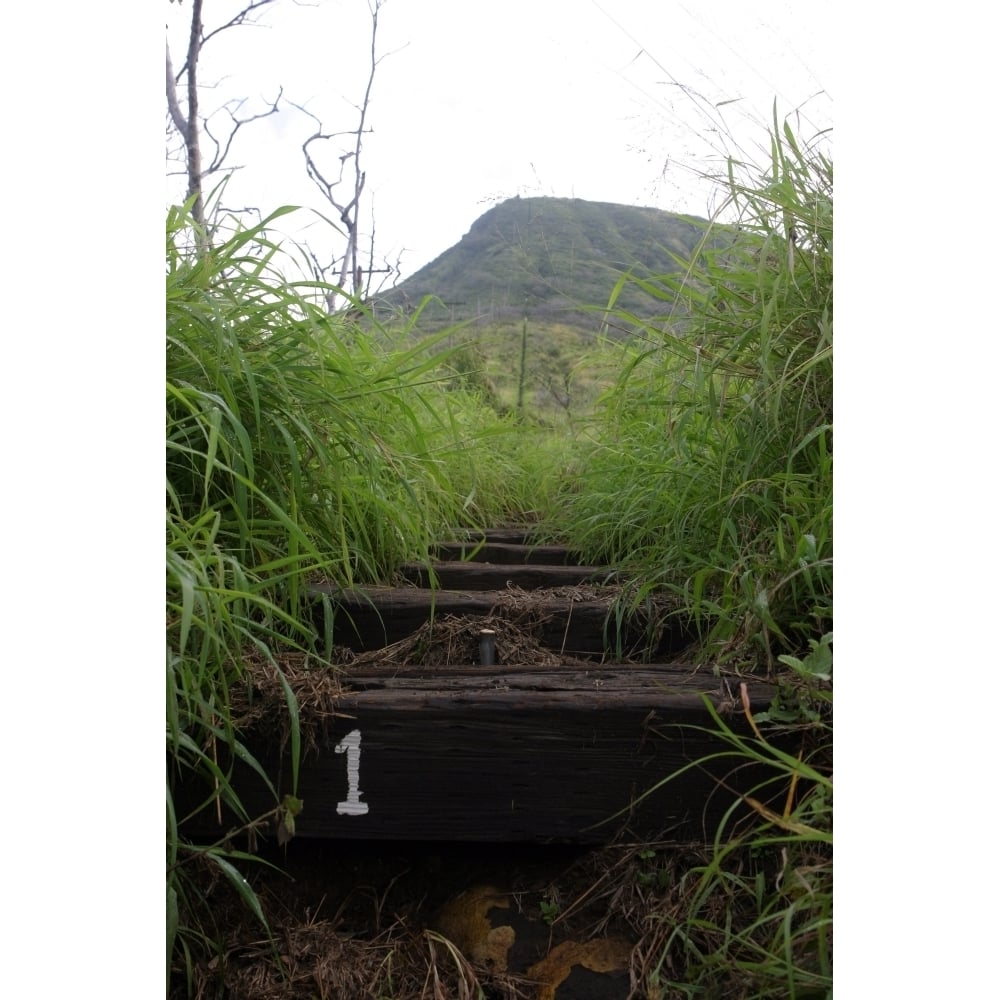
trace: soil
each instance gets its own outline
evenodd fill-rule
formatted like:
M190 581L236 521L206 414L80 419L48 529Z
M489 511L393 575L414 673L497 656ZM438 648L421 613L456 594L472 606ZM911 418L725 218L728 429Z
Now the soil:
M629 841L596 849L565 846L440 843L352 843L295 839L284 848L269 847L259 852L262 860L248 875L273 933L274 947L230 887L218 878L212 888L214 914L228 944L225 960L202 963L197 970L198 995L257 1000L342 1000L476 997L477 983L485 1000L624 1000L648 995L633 988L656 955L657 929L676 904L674 874L705 860L699 846ZM274 961L275 948L284 968L284 977Z

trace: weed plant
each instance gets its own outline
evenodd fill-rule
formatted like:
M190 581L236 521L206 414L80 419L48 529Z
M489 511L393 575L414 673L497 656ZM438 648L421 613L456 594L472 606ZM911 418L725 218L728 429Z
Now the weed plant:
M167 962L191 977L195 962L223 958L225 945L212 921L211 884L222 878L263 922L263 913L245 876L254 854L236 848L232 828L216 844L194 844L183 835L185 820L204 812L248 834L268 829L291 837L300 804L294 795L301 748L296 702L274 656L281 650L305 651L322 663L332 651L315 632L307 582L317 573L345 585L386 581L403 561L422 558L449 526L482 525L513 513L526 495L517 455L518 429L468 392L451 392L433 343L387 348L339 315L331 316L320 306L322 287L286 278L289 260L267 236L267 227L285 208L253 228L216 229L211 239L193 223L189 206L168 213L166 255L166 481ZM230 692L243 681L246 652L264 655L284 684L293 788L266 816L248 816L232 778L237 761L274 793L267 775L232 722ZM177 790L183 782L187 815L179 815Z
M740 670L765 670L778 686L773 704L739 732L705 701L723 751L690 767L728 762L734 771L750 768L763 777L750 794L736 795L704 862L682 876L643 969L645 995L662 997L823 998L832 995L832 457L833 163L774 117L767 170L730 160L725 183L729 224L709 223L698 251L677 271L656 279L622 278L663 303L663 316L647 322L611 301L612 322L640 329L640 336L617 345L622 363L616 383L601 401L593 451L580 466L579 481L566 485L560 530L592 560L631 568L637 604L656 591L670 591L698 630L695 659Z
M832 730L826 668L832 665L827 642L817 644L806 661L788 660L798 678L797 693L803 721L793 727L773 727L773 716L787 714L782 694L768 711L751 716L744 689L744 712L749 726L740 731L722 718L707 696L703 699L713 724L709 731L720 738L723 749L680 770L666 781L691 768L726 763L735 773L751 767L758 778L752 791L736 796L716 831L707 861L686 871L670 893L679 903L668 929L657 929L657 959L644 969L645 986L650 996L733 996L753 1000L822 1000L832 995L833 786L831 760Z
M653 280L623 277L665 303L665 314L652 323L611 307L622 323L638 326L642 335L620 346L622 364L618 381L602 400L602 430L581 478L566 494L567 529L574 544L596 561L632 567L639 582L636 601L655 589L675 592L699 628L703 659L772 668L777 654L803 655L832 625L832 163L776 121L771 136L771 164L762 176L742 163L729 163L726 210L739 222L707 227L698 253L679 270Z

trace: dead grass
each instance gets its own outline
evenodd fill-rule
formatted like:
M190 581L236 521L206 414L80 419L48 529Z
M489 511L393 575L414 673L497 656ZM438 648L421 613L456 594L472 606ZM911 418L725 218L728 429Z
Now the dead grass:
M560 1000L559 984L567 979L571 963L593 971L628 968L628 985L609 980L607 993L588 994L614 1000L680 1000L680 994L649 985L658 982L684 980L685 955L666 946L672 930L690 909L695 885L686 875L710 860L710 849L704 844L657 840L633 840L623 837L616 843L588 851L568 867L554 868L551 882L532 891L509 894L522 914L541 924L539 901L545 898L557 911L548 929L548 956L526 968L508 967L478 953L466 940L462 948L422 907L422 897L390 908L377 891L346 890L342 899L318 896L271 873L257 890L273 934L273 942L261 937L261 928L222 882L217 886L215 914L229 946L225 956L196 968L195 1000L217 997L265 1000L537 1000L542 996ZM716 932L725 922L726 900L720 897L705 917L717 917ZM501 910L502 922L511 923L510 910ZM740 996L735 977L732 992L719 995ZM456 894L468 887L456 882Z
M497 632L497 659L500 664L528 663L540 666L589 666L592 662L555 652L543 645L538 632L545 620L529 602L520 603L520 594L512 592L504 595L504 610L481 616L444 615L426 623L408 637L382 649L356 655L350 669L359 670L368 667L447 667L480 663L479 631L487 628Z
M311 751L317 749L319 733L330 719L345 716L337 710L340 700L351 688L351 677L376 667L400 669L461 666L479 663L479 630L491 629L497 632L497 656L499 663L529 663L540 666L592 666L592 662L546 649L538 634L544 619L532 605L531 594L512 588L501 611L481 616L445 615L427 623L406 638L377 650L358 654L345 647L336 647L334 657L328 664L309 654L283 652L275 654L274 660L297 699L303 746ZM250 649L244 652L245 683L234 687L231 694L232 718L237 730L251 730L284 746L288 737L288 721L284 690L274 665L259 650Z
M532 1000L535 994L531 982L512 973L478 970L450 940L432 929L420 927L410 918L396 918L388 927L368 937L346 930L339 919L314 919L287 911L272 894L261 894L273 936L271 940L260 937L260 929L236 903L218 915L230 944L225 955L195 968L193 1000L223 997L244 1000L461 1000ZM184 993L174 990L178 1000Z

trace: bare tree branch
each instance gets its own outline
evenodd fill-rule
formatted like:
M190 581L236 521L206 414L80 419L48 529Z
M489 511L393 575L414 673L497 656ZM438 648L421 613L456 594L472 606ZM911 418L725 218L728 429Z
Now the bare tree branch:
M199 30L201 34L199 47L203 47L212 38L223 31L236 26L259 26L256 21L248 20L250 14L256 10L276 2L276 0L254 0L225 24L213 30L207 35L203 35L203 24ZM189 67L190 53L188 59L182 67L176 78L177 83Z
M365 180L365 173L357 168L358 159L361 149L361 125L356 131L346 132L324 133L320 119L303 106L289 102L316 122L317 130L302 143L307 175L314 183L326 201L336 210L345 228L347 241L338 277L334 283L341 289L346 291L349 271L355 297L361 297L364 274L358 275L357 254L357 210ZM330 180L318 164L309 147L314 143L336 139L348 135L355 136L354 148L338 156L337 175ZM345 170L349 161L354 164L354 181L350 200L343 202L338 199L334 189L344 182ZM327 280L327 274L336 265L336 258L326 267L321 267L313 257L321 280ZM326 300L329 312L335 311L333 298L327 294Z
M346 245L335 284L346 293L350 282L351 293L356 301L365 298L372 274L376 272L372 265L371 253L367 270L358 263L359 241L358 218L361 197L365 187L366 173L362 166L364 136L372 131L366 124L376 70L380 60L377 53L378 14L385 0L369 1L371 19L369 72L362 101L356 106L359 116L356 127L349 131L326 133L319 118L302 105L292 105L316 121L317 131L307 138L302 146L307 175L314 183L326 201L337 211L346 231ZM310 148L312 144L336 139L345 136L354 137L350 147L339 155L336 177L320 168ZM338 196L335 189L345 183L345 175L349 165L352 173L346 198ZM330 268L321 268L314 258L319 273L324 276ZM332 304L328 295L328 307L333 311Z
M232 126L227 137L221 138L213 134L209 117L199 115L199 60L204 44L221 32L236 26L252 24L251 15L276 0L252 0L226 23L206 34L202 18L203 0L192 0L191 17L186 60L179 73L174 72L168 43L166 51L166 89L169 120L184 144L184 157L188 182L188 198L192 200L192 216L201 226L205 225L203 186L205 178L223 169L240 169L224 167L236 135L243 126L278 112L283 93L281 89L266 111L246 117L239 117L239 112L246 100L230 101L224 107L230 118ZM204 132L214 145L214 153L207 168L203 164L200 132ZM177 93L182 79L187 91L186 114Z
M255 15L276 0L247 0L243 8L225 23L206 33L203 21L204 0L192 0L186 59L179 72L174 72L169 45L166 50L166 71L168 160L178 151L171 147L171 136L174 132L182 144L193 217L205 229L203 181L216 172L241 169L227 164L237 133L248 124L278 113L283 100L312 118L317 130L301 144L307 173L327 203L335 209L343 228L346 245L342 257L334 256L325 267L310 249L308 253L319 279L336 287L340 291L324 295L330 312L336 311L336 293L359 304L371 290L373 274L391 275L399 272L399 266L374 267L375 236L374 219L367 241L368 267L360 264L359 213L367 179L362 160L365 137L373 131L367 123L376 71L381 59L377 54L378 17L385 0L367 0L371 19L369 69L361 103L355 106L358 116L355 129L326 133L319 118L303 106L286 101L282 87L263 112L243 115L247 98L230 100L208 117L199 110L199 60L205 44L222 32L234 27L256 25ZM333 142L339 147L336 163L332 170L321 164L317 144ZM216 130L215 116L224 110L229 117L228 133ZM179 95L181 85L187 88L186 109ZM206 139L212 152L209 157L201 148ZM337 282L327 281L328 274L338 274ZM299 0L293 0L298 6L309 6Z
M400 261L398 257L395 265L391 265L387 259L383 258L383 266L379 268L374 268L376 234L374 200L372 200L371 225L368 250L369 266L367 270L368 280L366 291L366 296L368 300L379 293L393 274L398 275L400 271ZM371 282L372 276L377 273L383 275L377 286L373 287Z
M201 44L200 39L202 32L202 0L193 0L187 64L188 112L186 118L187 129L184 134L186 147L189 183L188 197L194 197L192 213L194 220L204 227L204 209L202 191L202 176L200 144L198 140L198 102L197 67Z
M360 167L363 135L377 66L379 61L376 55L376 41L379 9L384 0L375 0L374 5L369 3L372 21L370 41L370 68L363 101L359 109L360 116L355 138L354 161L355 181L353 197L342 213L342 219L349 228L349 254L346 252L341 274L341 288L346 278L349 257L354 286L354 294L360 297L362 290L362 282L357 260L358 243L357 224L358 205L367 175Z
M266 111L243 118L238 118L231 107L235 102L236 112L246 103L246 99L227 102L223 109L229 114L233 127L225 141L224 147L209 129L209 119L203 119L203 127L206 134L211 138L216 150L211 163L204 171L203 176L209 176L221 169L229 153L233 141L239 129L243 126L280 112L279 104L283 97L283 88L279 86L279 93ZM227 169L242 169L239 167L227 167Z
M306 250L312 262L315 276L317 281L326 283L326 273L336 265L336 257L332 258L329 265L321 265L314 251L310 248L306 246ZM337 311L337 292L333 289L323 290L323 297L328 313L331 314Z
M187 141L187 122L180 107L177 95L176 82L172 67L169 45L167 42L166 53L166 88L169 116L175 128L185 142Z

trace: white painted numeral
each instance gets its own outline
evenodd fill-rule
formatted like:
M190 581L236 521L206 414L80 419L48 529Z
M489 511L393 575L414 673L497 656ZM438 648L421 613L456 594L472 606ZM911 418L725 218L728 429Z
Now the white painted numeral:
M339 754L347 752L347 766L348 790L347 799L338 803L336 810L339 815L364 815L368 813L369 805L360 801L360 797L363 793L359 789L359 773L361 749L361 729L355 729L346 735L335 747L335 752Z

